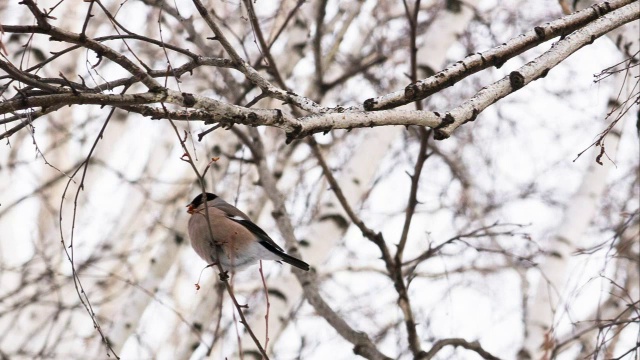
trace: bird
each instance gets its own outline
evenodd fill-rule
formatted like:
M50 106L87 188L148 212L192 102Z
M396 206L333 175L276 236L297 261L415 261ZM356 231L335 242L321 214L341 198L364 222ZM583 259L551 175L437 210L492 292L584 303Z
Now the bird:
M289 255L268 236L266 232L257 225L243 212L214 194L208 193L198 194L187 206L187 212L191 215L188 224L188 232L193 249L202 259L211 265L219 263L225 271L238 271L243 270L261 260L271 260L282 261L302 270L309 271L310 267L306 262Z

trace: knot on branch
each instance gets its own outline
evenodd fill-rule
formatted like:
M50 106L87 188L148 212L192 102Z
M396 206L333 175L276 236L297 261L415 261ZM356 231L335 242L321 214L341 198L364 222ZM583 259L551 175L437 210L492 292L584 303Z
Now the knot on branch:
M285 122L283 114L281 110L279 109L275 109L276 114L274 123L276 124L280 124L280 125L284 123Z
M363 332L358 332L358 340L355 344L353 349L353 353L356 355L363 355L368 353L369 343L370 345L370 340L367 334Z
M443 131L441 130L452 124L455 122L455 118L448 111L442 119L441 117L441 122L438 126L434 128L434 139L437 140L443 140L449 138L450 135Z
M302 125L296 123L292 125L292 129L286 133L286 144L289 144L298 138L302 133Z
M496 69L498 69L502 67L506 62L506 61L507 60L502 57L496 55L496 56L493 57L493 63Z
M479 113L479 110L475 107L472 108L472 113L470 117L464 121L466 122L464 123L470 122L474 122L477 117Z
M598 17L600 17L611 11L611 7L608 1L605 1L605 2L592 5L591 7L594 11Z
M514 91L519 89L523 87L525 82L525 78L524 77L521 73L517 71L514 71L509 74L509 78L511 86Z
M373 111L375 106L377 103L374 98L369 98L364 101L363 106L366 111Z
M415 99L418 95L420 90L419 90L418 86L414 83L413 84L409 84L405 89L404 97L409 100Z

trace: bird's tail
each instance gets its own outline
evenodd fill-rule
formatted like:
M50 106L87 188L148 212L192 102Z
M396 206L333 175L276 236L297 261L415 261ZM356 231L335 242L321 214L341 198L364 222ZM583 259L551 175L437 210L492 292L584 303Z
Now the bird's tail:
M281 253L279 254L278 254L281 258L283 262L285 262L293 266L305 271L309 271L310 267L307 263L303 261L289 255L285 253Z

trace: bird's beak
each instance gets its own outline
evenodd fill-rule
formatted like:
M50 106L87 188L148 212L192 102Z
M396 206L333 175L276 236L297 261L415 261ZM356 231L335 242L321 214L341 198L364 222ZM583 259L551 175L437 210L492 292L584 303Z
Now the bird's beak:
M189 214L193 214L195 212L195 208L190 204L185 207L187 207L187 211Z

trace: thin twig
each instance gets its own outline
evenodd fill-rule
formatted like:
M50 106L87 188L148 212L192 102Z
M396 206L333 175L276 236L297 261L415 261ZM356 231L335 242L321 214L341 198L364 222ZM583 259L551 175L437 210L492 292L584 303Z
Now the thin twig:
M269 335L269 318L270 308L269 293L267 284L264 275L263 271L262 260L259 260L259 270L261 277L265 294L266 303L265 326L265 346L264 344L265 349L268 349Z

